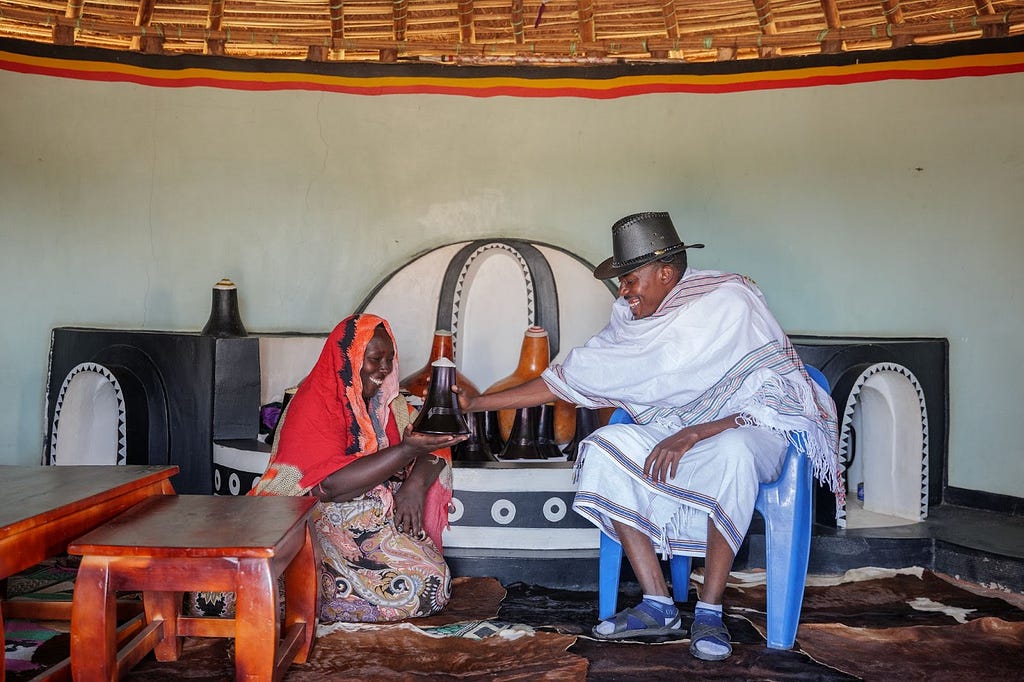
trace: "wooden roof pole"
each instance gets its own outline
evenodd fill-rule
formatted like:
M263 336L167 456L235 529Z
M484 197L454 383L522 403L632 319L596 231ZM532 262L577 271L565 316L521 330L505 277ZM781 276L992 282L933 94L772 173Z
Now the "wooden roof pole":
M153 35L142 32L144 34L132 37L130 50L140 50L145 53L150 54L158 54L162 51L163 37L159 35ZM155 4L155 0L140 0L138 11L133 26L145 29L149 27L151 22Z
M406 33L408 12L408 0L393 0L393 37L396 43L400 43L404 42ZM397 62L398 54L398 48L379 49L379 61L389 63Z
M223 15L224 0L210 0L206 28L211 32L219 32L221 28ZM224 56L226 41L223 39L218 39L206 38L204 48L204 53L210 55Z
M836 0L819 0L824 13L827 27L829 31L838 31L842 26L839 12L836 4ZM842 40L830 39L826 36L821 42L821 52L830 54L842 52Z
M766 36L774 36L778 34L778 30L771 13L771 9L770 0L753 0L753 3L757 17L761 35ZM779 48L766 46L759 46L758 51L759 58L769 58L777 56Z
M394 38L397 42L401 42L405 40L407 24L408 10L408 0L393 0L393 30Z
M512 0L511 5L511 21L513 36L515 44L520 45L525 42L524 34L523 13L523 0Z
M73 45L75 38L75 27L58 23L54 25L52 33L52 39L55 45ZM77 21L81 18L85 0L68 0L65 12L65 18L72 20Z
M474 4L473 0L459 0L458 5L458 11L460 34L460 41L465 44L474 44L476 40L475 36L474 13Z
M594 0L577 0L577 11L579 22L578 30L581 43L588 44L593 44L597 42L596 37L596 28L594 8ZM607 54L602 50L590 49L584 52L585 56L590 57L603 57Z
M330 50L340 44L344 41L344 0L327 0L329 9L331 33L330 38L329 45L309 45L307 52L307 60L323 62L329 60Z
M904 24L905 20L899 0L883 0L882 4L886 22L889 27L899 26ZM894 34L890 44L895 48L903 47L912 43L914 39L910 36Z
M663 0L662 10L667 36L670 40L676 40L679 36L679 29L678 16L676 10L675 0ZM651 56L655 58L668 59L670 51L664 50L658 50L656 51L651 51Z
M1009 24L988 24L983 26L982 33L984 37L1007 37L1009 34ZM975 0L975 5L979 15L994 15L996 12L990 0Z

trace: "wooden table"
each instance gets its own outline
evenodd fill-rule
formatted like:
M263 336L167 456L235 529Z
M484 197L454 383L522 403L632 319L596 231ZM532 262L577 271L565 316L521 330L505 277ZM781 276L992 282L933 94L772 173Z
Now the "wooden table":
M71 621L71 669L75 682L115 680L152 650L160 661L178 660L184 636L234 637L236 680L279 680L292 662L305 662L312 647L316 630L317 594L316 564L308 520L317 499L309 497L181 495L149 498L69 545L68 552L83 555L76 580ZM181 615L182 593L189 591L235 592L236 618L195 618ZM115 593L122 590L143 591L145 624L135 637L119 649L115 612ZM285 617L282 629L278 605L277 577L285 575Z
M155 495L172 495L174 491L169 479L180 470L175 466L0 466L0 581L10 576L66 551L69 542L149 497ZM0 682L4 679L5 653L0 649ZM61 618L52 605L46 606L48 618ZM21 607L18 612L19 617L31 617L32 613ZM70 610L65 603L63 619L70 619ZM0 630L2 630L4 608L0 608Z

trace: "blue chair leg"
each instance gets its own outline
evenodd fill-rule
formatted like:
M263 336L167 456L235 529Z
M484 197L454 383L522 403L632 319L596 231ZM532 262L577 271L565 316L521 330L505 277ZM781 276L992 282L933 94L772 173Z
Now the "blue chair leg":
M616 611L617 600L623 551L621 545L602 532L600 538L599 571L599 618L603 620L612 616Z
M811 526L810 481L805 480L810 476L809 464L805 457L791 453L784 470L783 479L793 476L793 482L778 481L781 485L762 486L763 505L759 505L765 521L767 589L767 644L770 649L791 649L794 644L800 615L808 564ZM794 495L793 499L783 501L780 497Z
M621 545L602 532L600 538L599 565L599 618L603 620L615 615L617 608L617 600L623 551ZM690 556L673 556L670 562L671 577L674 601L683 603L687 602L691 562Z
M679 603L686 603L688 600L688 595L689 579L691 571L691 558L688 556L677 555L672 557L670 561L670 565L673 595L673 599Z

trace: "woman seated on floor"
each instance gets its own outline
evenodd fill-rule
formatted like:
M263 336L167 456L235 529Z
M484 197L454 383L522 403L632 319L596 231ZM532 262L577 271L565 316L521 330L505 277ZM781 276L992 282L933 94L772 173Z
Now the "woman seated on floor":
M315 495L321 502L314 508L313 527L320 551L320 621L381 622L431 615L443 609L450 597L450 574L441 552L441 532L446 525L451 492L450 448L466 436L431 435L412 431L409 408L399 392L398 364L393 334L386 320L367 313L343 319L328 337L318 362L288 404L268 466L251 495Z

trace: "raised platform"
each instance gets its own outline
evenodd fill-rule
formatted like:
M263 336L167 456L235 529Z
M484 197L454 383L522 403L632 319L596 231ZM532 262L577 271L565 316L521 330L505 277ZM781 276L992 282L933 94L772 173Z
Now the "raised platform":
M848 570L868 566L887 568L922 567L983 585L1024 593L1024 516L941 504L932 507L928 519L919 523L881 528L839 529L816 525L812 539L809 572L819 574L841 574ZM453 548L446 550L446 556L455 576L493 576L505 584L524 582L562 589L597 590L597 549L546 551ZM739 570L764 568L764 536L762 521L756 514L751 529L737 557L735 568ZM628 566L624 566L623 579L631 578Z

